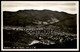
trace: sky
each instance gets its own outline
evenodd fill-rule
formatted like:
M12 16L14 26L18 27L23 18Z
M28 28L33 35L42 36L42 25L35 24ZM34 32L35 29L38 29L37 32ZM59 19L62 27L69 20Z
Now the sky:
M2 1L1 3L2 7L2 11L12 11L25 10L23 9L28 10L32 9L37 10L42 10L46 9L49 10L63 12L61 11L73 14L76 14L78 10L78 2L76 1Z

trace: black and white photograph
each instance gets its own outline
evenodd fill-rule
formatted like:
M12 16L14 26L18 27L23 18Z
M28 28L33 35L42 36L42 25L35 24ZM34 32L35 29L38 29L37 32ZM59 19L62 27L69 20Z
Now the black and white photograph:
M16 50L19 51L66 51L64 50L69 51L78 51L79 49L79 23L78 25L79 21L79 2L77 1L1 1L1 50L4 51L13 51L11 50L16 51Z

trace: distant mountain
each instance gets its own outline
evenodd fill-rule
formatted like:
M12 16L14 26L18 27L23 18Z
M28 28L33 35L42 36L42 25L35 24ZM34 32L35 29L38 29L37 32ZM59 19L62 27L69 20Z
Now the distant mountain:
M24 26L31 25L44 24L42 25L47 24L52 24L56 22L57 22L70 18L76 18L76 14L70 14L63 12L54 11L48 10L20 10L16 12L4 11L3 14L3 21L4 25L8 25L19 26Z
M77 24L77 20L76 15L74 16L69 18L63 19L65 20L60 20L60 21L53 24L53 25L62 26L75 27Z
M71 17L60 21L53 24L51 25L61 27L59 28L64 30L62 31L67 31L71 33L71 32L76 33L77 33L77 20L76 16L72 17Z

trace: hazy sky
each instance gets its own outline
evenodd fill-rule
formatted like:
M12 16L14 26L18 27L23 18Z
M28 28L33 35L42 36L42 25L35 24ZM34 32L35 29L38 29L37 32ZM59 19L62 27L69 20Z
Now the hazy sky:
M56 11L54 10L58 11L62 11L73 14L77 13L77 9L78 5L77 6L78 2L74 1L75 2L69 1L2 1L2 10L5 11L16 11L20 10L29 9L41 10L46 9Z

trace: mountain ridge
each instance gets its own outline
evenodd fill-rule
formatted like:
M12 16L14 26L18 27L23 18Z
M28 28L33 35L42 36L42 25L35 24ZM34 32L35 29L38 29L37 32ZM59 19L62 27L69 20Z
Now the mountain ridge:
M48 22L46 23L47 24L47 23L51 23L52 22L52 23L55 23L56 21L58 22L62 20L63 20L68 18L72 18L73 17L73 18L76 18L76 14L69 14L64 12L52 11L51 10L20 10L16 12L11 12L11 11L8 12L8 11L5 11L3 12L4 19L3 19L5 23L7 21L8 23L7 23L9 25L9 23L8 20L10 20L11 22L10 24L12 24L12 22L16 22L17 21L17 24L16 23L12 25L17 25L18 24L22 26L26 26L26 25L24 25L24 24L34 24L34 22L37 22L38 25L38 22L42 21L41 22ZM56 20L52 20L52 19L56 19ZM22 23L20 23L21 21ZM9 18L11 18L9 19ZM23 22L23 21L25 21ZM23 23L25 23L23 24ZM44 24L44 23L43 23ZM5 24L4 24L5 25Z

